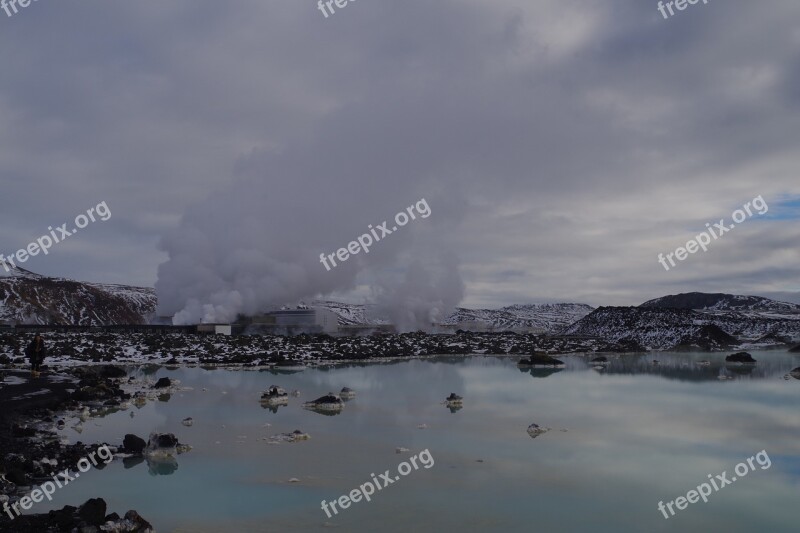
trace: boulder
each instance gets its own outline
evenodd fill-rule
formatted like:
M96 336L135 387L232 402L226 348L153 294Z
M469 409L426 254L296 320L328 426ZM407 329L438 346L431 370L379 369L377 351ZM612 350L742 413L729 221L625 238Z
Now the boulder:
M173 433L152 433L149 438L147 446L149 450L161 448L174 448L180 443Z
M749 353L745 352L737 352L726 357L726 362L740 363L753 364L757 362Z
M284 389L280 387L274 385L269 387L266 391L262 393L261 401L272 404L288 404L288 395Z
M310 410L327 411L339 411L343 409L344 403L341 398L331 392L328 393L328 394L309 402L304 403L303 407Z
M455 394L456 393L451 393L445 400L445 402L449 405L459 405L463 403L463 397L460 396Z
M171 386L172 384L170 378L166 377L162 377L157 381L153 387L154 389L167 388Z
M125 521L133 527L131 531L144 533L153 531L151 524L144 519L134 510L129 510L125 515Z
M550 428L541 427L537 424L533 423L527 428L527 432L531 438L535 438L542 434L546 433Z
M126 434L123 441L123 446L126 452L136 455L142 454L147 444L145 440L133 434Z
M519 366L563 366L564 362L545 354L537 354L535 353L526 358L521 359L518 363Z
M105 524L105 519L107 507L106 502L101 498L94 498L88 500L79 508L78 513L81 519L90 525L99 526Z

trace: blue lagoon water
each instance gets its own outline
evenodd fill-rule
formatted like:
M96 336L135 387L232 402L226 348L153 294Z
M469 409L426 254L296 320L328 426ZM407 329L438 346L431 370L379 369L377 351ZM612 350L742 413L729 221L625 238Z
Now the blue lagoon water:
M800 355L772 351L751 353L760 361L755 367L725 366L723 354L666 353L614 356L606 369L595 369L581 356L562 357L568 365L561 371L517 369L516 359L470 356L312 369L293 374L200 368L160 369L151 377L167 376L192 389L176 393L169 398L85 422L80 435L68 427L63 433L72 441L121 443L125 433L171 432L194 449L178 457L175 471L115 460L102 470L92 470L57 493L52 504L36 504L34 512L78 504L90 497L103 496L114 512L136 509L161 532L231 532L322 531L373 532L565 531L620 532L662 531L797 532L796 502L800 501L800 380L783 378L791 369L800 366ZM708 480L708 474L733 473L734 466L765 449L772 467L754 471L666 520L657 508L658 501L671 501ZM321 500L334 500L388 469L394 475L400 462L427 448L435 466L416 470L384 489L330 518L321 510ZM301 403L346 386L358 392L338 416L326 416L302 409ZM272 384L302 393L274 413L259 404L260 393ZM299 429L309 434L309 441L270 445L264 438ZM442 402L451 391L464 397L464 408L452 413ZM525 431L532 422L552 429L534 440ZM186 416L195 419L191 428L180 424ZM711 366L696 365L701 358L711 360ZM410 448L410 453L396 454L396 447Z

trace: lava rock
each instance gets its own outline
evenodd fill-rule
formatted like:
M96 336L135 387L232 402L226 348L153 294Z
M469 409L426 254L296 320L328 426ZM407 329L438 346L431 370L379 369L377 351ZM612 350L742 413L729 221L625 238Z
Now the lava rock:
M91 525L99 526L105 524L105 519L107 507L106 502L101 498L94 498L86 501L80 508L78 512L79 516L87 523Z
M745 352L737 352L737 353L726 356L726 362L742 363L753 364L757 362L749 353Z
M329 392L328 394L310 402L306 402L303 406L304 408L312 410L337 411L343 409L344 403L341 398Z
M7 480L16 485L24 486L29 484L25 473L20 467L14 467L9 469L5 476Z
M129 510L125 515L124 519L128 521L137 528L133 531L141 532L152 531L152 526L144 519L134 510Z
M143 439L135 435L131 434L126 434L123 441L123 445L126 451L130 453L138 455L142 453L147 445L147 442Z
M172 448L176 447L179 443L177 439L174 434L169 433L161 434L154 433L150 436L148 444L148 449L161 448Z
M167 388L171 386L172 384L170 378L166 377L162 377L157 381L153 387L154 389Z
M452 393L445 399L446 403L451 404L461 404L463 401L463 397L460 396L455 394L456 393Z
M537 354L535 353L526 358L521 359L518 364L520 366L563 366L565 362L545 354Z
M546 433L550 428L541 427L537 424L533 423L527 428L527 432L531 438L535 438L542 434Z

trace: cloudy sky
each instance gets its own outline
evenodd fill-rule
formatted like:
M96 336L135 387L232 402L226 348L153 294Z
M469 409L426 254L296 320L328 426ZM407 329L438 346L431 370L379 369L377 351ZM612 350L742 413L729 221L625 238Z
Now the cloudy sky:
M669 293L699 291L770 295L797 302L800 289L800 4L795 0L716 0L691 6L665 21L653 0L359 0L325 18L313 0L168 1L39 0L10 17L0 10L0 43L4 51L0 79L0 252L8 255L105 200L112 218L95 222L21 266L51 276L158 287L163 312L208 318L321 295L357 302L368 300L413 310L455 305L489 307L541 301L575 301L598 305L631 305ZM657 254L670 252L759 195L768 207L666 272ZM329 271L319 261L384 221L424 198L432 211Z

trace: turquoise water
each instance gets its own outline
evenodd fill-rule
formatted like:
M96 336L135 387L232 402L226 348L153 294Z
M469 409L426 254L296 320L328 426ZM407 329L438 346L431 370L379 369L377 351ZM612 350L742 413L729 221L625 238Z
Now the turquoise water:
M606 370L593 370L581 356L563 357L568 366L560 372L518 370L514 359L485 357L448 358L309 370L287 376L255 371L204 370L199 368L161 369L152 377L170 376L193 390L176 393L169 399L85 422L81 435L68 428L64 432L72 441L121 443L124 433L172 432L194 449L179 456L173 473L160 476L145 463L127 467L118 459L101 471L93 470L55 494L55 502L36 504L35 513L102 495L116 513L135 508L161 532L388 531L597 531L620 532L663 531L797 531L795 506L800 496L800 381L782 377L800 364L800 356L783 352L751 352L760 363L753 368L725 367L722 355L665 353L615 358ZM383 490L330 518L320 509L322 500L334 500L388 469L394 477L399 463L426 448L434 459L434 467L414 470ZM765 449L772 467L757 470L666 520L657 508L658 501L671 501L725 470L730 478L735 466ZM325 416L300 408L301 403L345 386L358 391L339 416ZM274 413L260 406L260 392L273 383L302 394ZM263 438L299 429L310 434L309 441L269 445ZM452 413L442 402L451 391L464 397L464 408ZM553 429L533 440L525 431L531 422ZM180 424L186 416L195 419L192 428ZM709 367L693 364L702 358L713 361ZM400 446L411 449L406 455L394 452ZM720 373L735 378L720 382Z

